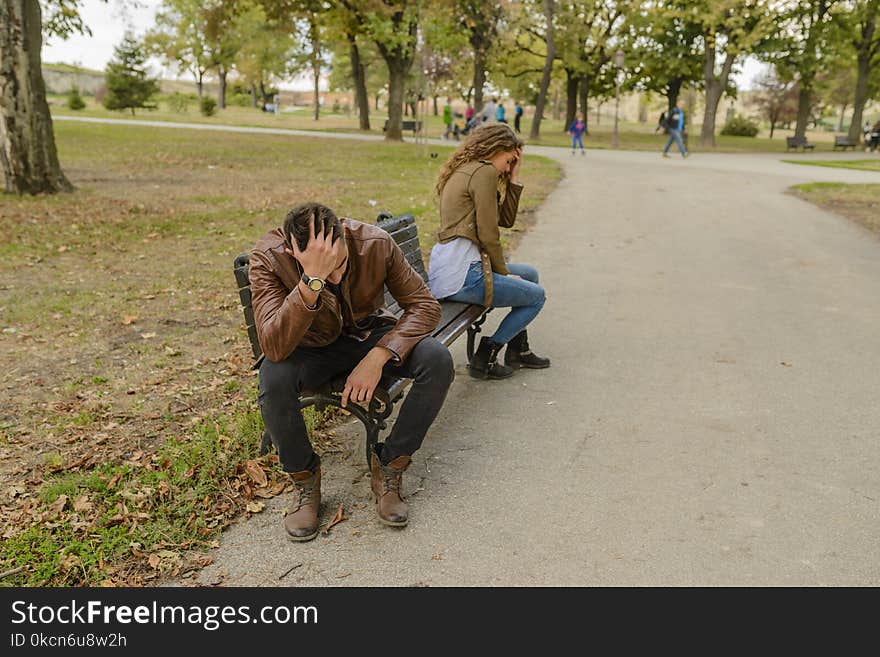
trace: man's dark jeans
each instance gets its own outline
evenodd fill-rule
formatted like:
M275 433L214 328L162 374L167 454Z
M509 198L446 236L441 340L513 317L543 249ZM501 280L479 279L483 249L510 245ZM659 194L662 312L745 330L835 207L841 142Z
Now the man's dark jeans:
M285 361L274 362L264 358L259 371L259 401L263 419L276 447L283 470L287 472L315 470L320 462L311 445L299 406L298 397L301 391L316 388L338 375L352 370L391 327L381 327L373 330L368 339L362 342L343 336L328 346L320 348L298 347ZM397 419L381 451L381 461L386 464L401 455L412 455L419 447L443 404L454 375L453 361L449 349L430 336L420 341L401 366L386 364L384 373L414 379Z

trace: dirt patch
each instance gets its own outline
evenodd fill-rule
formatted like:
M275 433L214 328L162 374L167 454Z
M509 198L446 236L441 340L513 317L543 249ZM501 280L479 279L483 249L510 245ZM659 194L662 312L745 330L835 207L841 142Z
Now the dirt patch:
M798 186L792 189L794 194L825 209L848 218L880 237L880 184L813 183Z

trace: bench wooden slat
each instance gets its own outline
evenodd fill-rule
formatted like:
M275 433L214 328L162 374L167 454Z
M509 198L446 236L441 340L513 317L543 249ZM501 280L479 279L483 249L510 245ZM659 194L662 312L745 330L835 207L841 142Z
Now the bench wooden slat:
M414 253L418 253L421 259L421 248L419 239L417 236L404 242L398 244L402 251L407 255Z
M413 224L394 231L390 233L391 236L399 246L412 239L418 237L418 228Z
M433 336L447 347L451 344L472 324L483 315L487 310L481 306L447 301L441 303L441 321Z
M387 220L381 220L376 224L382 229L391 234L399 230L415 224L415 217L410 213L406 213Z

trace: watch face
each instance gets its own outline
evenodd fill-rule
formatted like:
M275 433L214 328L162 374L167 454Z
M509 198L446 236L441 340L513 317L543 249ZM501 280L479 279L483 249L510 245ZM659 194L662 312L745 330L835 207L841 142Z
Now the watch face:
M310 289L316 292L318 292L322 290L324 286L324 282L320 279L316 278L311 278L307 284Z

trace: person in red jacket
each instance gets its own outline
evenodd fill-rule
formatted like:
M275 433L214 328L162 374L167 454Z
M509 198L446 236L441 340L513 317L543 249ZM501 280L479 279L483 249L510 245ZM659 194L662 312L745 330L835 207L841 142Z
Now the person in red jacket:
M568 128L568 132L572 137L572 154L575 153L576 146L579 146L582 155L586 154L583 142L583 136L586 131L586 123L582 113L578 113L576 118Z

